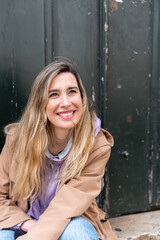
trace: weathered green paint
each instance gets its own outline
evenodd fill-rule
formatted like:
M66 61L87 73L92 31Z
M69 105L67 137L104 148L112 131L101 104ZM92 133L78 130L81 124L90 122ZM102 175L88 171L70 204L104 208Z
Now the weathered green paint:
M6 102L7 106L2 105L3 111L1 111L1 116L5 119L0 122L2 127L10 121L15 121L20 114L26 103L32 83L37 73L55 57L60 56L68 57L76 61L82 78L88 94L93 101L99 102L99 84L97 80L99 76L99 58L98 60L99 52L99 26L99 20L98 1L91 4L87 0L85 3L82 1L55 1L31 0L27 1L23 0L5 0L7 1L0 0L0 10L1 14L0 29L1 33L0 44L0 49L1 55L0 60L1 64L1 85L4 81L5 84L10 86L10 94L5 94L5 98L2 100ZM5 88L1 88L1 97ZM2 74L5 70L7 76L3 77L4 73ZM3 114L6 108L7 114ZM5 91L8 91L8 87L6 86ZM8 100L8 95L12 99ZM92 27L92 22L95 25ZM98 106L96 106L98 112Z
M160 204L160 155L159 157L160 149L160 94L160 70L159 66L160 62L160 24L159 26L160 18L160 3L158 0L154 0L153 2L152 9L152 54L151 75L150 88L149 109L150 107L149 116L149 152L148 150L149 159L148 157L150 173L149 171L150 177L149 186L150 190L149 195L149 203L151 207L159 206Z
M72 0L0 0L0 101L0 123L1 129L8 123L16 120L21 114L25 106L32 83L37 73L55 57L60 56L68 57L76 61L89 98L95 102L96 111L101 118L103 127L109 130L114 137L115 143L106 176L102 193L99 199L99 203L101 207L109 209L108 214L111 216L128 213L147 210L160 204L160 190L159 135L160 129L159 125L160 115L159 101L160 83L159 61L160 31L159 27L160 5L159 0L114 0L99 0L94 1ZM0 148L3 144L4 137L1 131L0 138Z
M19 116L26 103L31 86L33 80L36 75L44 66L44 36L43 29L44 31L43 22L43 1L27 1L21 0L15 1L5 0L7 1L0 0L0 14L1 18L0 25L0 67L0 82L1 86L0 90L1 104L1 128L8 123L16 120ZM2 147L2 141L1 144Z
M159 158L158 154L159 148L159 121L159 72L156 70L159 62L159 43L159 30L158 21L160 12L159 1L109 1L109 27L108 38L109 50L107 80L108 86L107 90L108 108L105 112L106 126L112 133L115 139L115 147L112 153L109 169L109 215L117 215L124 213L143 211L151 208L160 203L157 197L159 186ZM126 154L129 154L127 158Z

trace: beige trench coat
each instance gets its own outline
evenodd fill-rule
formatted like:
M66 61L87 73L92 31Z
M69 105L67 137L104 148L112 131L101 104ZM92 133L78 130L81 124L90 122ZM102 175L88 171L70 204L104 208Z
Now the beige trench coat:
M90 221L96 229L100 240L106 239L107 240L118 240L111 228L109 221L105 219L105 213L97 207L95 199L99 194L101 190L101 181L104 174L106 164L110 156L111 148L113 145L113 138L107 131L103 130L96 136L94 146L84 167L79 177L75 177L66 184L61 184L58 192L46 210L34 226L32 226L28 233L18 238L18 240L57 240L60 236L70 221L71 217L82 216ZM30 218L26 213L28 210L28 201L15 202L14 198L13 189L16 173L16 165L12 160L12 156L10 148L10 142L12 138L11 136L7 136L5 145L0 156L0 229L9 228L17 224ZM102 225L101 221L105 221Z

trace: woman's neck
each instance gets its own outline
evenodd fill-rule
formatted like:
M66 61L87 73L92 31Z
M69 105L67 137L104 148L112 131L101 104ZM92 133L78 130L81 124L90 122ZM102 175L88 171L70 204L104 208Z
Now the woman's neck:
M60 151L64 150L64 149L68 142L70 137L70 135L69 131L63 131L63 129L60 133L60 131L55 131L54 129L52 130L51 141L49 145L49 150L53 155L57 155Z

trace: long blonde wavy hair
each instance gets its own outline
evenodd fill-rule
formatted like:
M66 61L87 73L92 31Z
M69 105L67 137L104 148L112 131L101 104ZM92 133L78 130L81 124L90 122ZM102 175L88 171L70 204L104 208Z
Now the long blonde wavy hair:
M50 124L46 115L46 107L48 100L48 94L51 83L54 77L62 72L71 72L75 77L77 81L81 95L83 107L82 108L82 115L77 125L73 128L71 133L73 141L72 147L68 156L65 161L64 167L59 177L61 182L66 182L75 176L80 174L86 162L94 143L95 133L95 113L89 109L86 93L74 63L67 59L59 59L50 64L41 71L35 80L24 112L20 120L16 123L10 124L5 127L5 133L11 136L12 139L11 144L13 151L13 161L16 161L16 178L14 190L16 200L28 199L31 197L37 197L41 192L45 177L45 153L50 141Z

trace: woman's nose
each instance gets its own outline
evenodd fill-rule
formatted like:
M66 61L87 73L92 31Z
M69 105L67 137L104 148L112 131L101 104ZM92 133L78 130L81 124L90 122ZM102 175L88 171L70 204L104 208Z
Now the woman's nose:
M71 104L71 103L68 96L66 95L62 95L61 100L61 106L70 106Z

